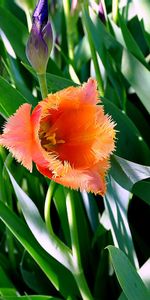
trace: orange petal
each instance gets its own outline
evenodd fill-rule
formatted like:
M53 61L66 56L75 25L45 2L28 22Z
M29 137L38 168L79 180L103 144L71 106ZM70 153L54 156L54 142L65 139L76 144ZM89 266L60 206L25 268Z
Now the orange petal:
M73 105L71 106L75 108L73 109L78 109L79 105L84 103L85 104L90 104L94 105L99 101L97 88L97 84L95 79L90 78L87 83L85 83L81 86L76 87L72 87L72 86L59 91L54 94L49 94L48 97L44 100L40 102L41 107L42 105L43 110L43 114L47 115L50 109L57 109L58 106L60 110L62 108L60 107L65 107L66 110L68 106Z
M45 167L41 167L41 166L37 164L36 166L39 172L45 176L51 179L53 175L52 173L49 169Z
M39 138L38 131L39 131L41 115L41 111L42 109L40 105L37 105L33 111L32 113L31 120L33 130L32 145L32 158L35 163L37 164L41 163L39 164L43 167L45 167L49 164L48 163L47 159L46 159L48 155L47 154L41 146L41 144Z
M30 114L31 109L31 105L27 104L24 104L18 109L14 115L10 117L4 128L3 134L0 137L0 144L10 150L10 151L17 160L17 161L22 163L25 167L31 171L32 171L32 156L31 152L32 144L32 130Z
M108 115L104 115L103 106L99 106L101 105L97 106L96 120L97 124L97 137L92 147L93 153L94 151L96 158L97 156L97 160L102 160L100 159L106 158L114 151L115 147L115 142L114 144L115 136L115 129L114 131L115 124Z

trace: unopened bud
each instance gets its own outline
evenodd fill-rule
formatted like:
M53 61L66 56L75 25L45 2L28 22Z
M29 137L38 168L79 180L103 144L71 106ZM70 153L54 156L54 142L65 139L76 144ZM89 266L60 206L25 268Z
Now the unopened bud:
M32 17L32 27L26 49L26 54L30 63L37 73L42 74L46 72L46 69L49 57L52 49L53 41L53 37L51 24L49 20L48 19L48 1L46 0L39 0Z

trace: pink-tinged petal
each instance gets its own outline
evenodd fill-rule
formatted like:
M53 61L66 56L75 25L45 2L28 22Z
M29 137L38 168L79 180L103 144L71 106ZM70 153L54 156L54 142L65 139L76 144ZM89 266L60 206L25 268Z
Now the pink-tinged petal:
M9 149L12 154L17 160L17 161L22 163L25 167L31 171L32 171L32 150L31 152L32 146L32 130L30 113L31 109L31 105L27 104L24 104L18 109L14 115L10 117L4 128L3 134L0 137L0 144Z
M82 88L83 92L83 94L81 100L86 103L88 104L92 104L92 105L96 104L100 101L98 97L97 84L96 80L92 78L90 78L87 83L84 84Z
M96 194L104 195L106 191L106 186L104 176L101 176L101 175L96 169L84 170L73 169L65 175L61 177L51 178L58 183L62 184L73 189L80 189L81 191L85 190L88 192L92 192Z

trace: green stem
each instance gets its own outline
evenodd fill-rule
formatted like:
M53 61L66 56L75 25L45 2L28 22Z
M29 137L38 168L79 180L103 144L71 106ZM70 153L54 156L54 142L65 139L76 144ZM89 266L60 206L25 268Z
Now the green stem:
M48 94L47 84L46 79L46 73L42 74L37 74L39 82L41 92L42 96L42 98L46 98Z
M66 199L66 203L68 219L70 230L72 246L72 250L74 261L77 267L80 268L81 268L81 264L80 251L79 246L78 235L76 219L75 211L74 202L75 199L73 199L72 192L69 190L67 193Z
M53 181L51 181L47 192L45 201L44 212L45 222L48 230L50 234L53 234L52 223L51 225L50 210L52 196L56 187L56 183Z
M75 279L79 289L81 295L83 300L94 300L93 296L92 296L86 281L85 278L83 271L79 271L81 272L74 274Z
M90 31L86 16L87 12L88 14L88 9L87 4L84 0L84 4L82 6L82 12L84 24L87 34L89 44L91 53L91 55L93 62L95 71L98 84L98 88L101 96L103 97L104 95L104 91L103 82L99 66L97 56L93 42L91 31Z
M74 200L72 191L68 190L66 194L66 203L68 219L70 230L71 240L72 244L73 264L74 267L73 272L73 276L74 276L80 292L83 299L86 300L93 300L93 298L90 291L85 278L82 267L80 254L79 243L77 225L76 220L76 216L74 203L75 199Z
M112 3L112 16L113 20L117 25L118 19L118 4L119 0L113 0Z

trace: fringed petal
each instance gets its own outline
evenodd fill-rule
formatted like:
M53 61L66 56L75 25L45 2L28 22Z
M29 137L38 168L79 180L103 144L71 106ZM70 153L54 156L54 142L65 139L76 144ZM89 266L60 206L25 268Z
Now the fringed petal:
M14 115L10 117L5 125L3 133L0 137L0 144L9 149L12 154L16 159L17 161L22 163L25 167L31 171L32 171L32 130L30 113L31 109L31 105L27 104L24 104L18 109Z
M92 192L103 196L104 195L106 191L106 187L104 175L102 176L98 171L94 169L84 170L72 169L72 170L62 177L58 177L54 178L52 177L53 180L63 185L71 188L74 189L82 191L85 190L88 192Z

